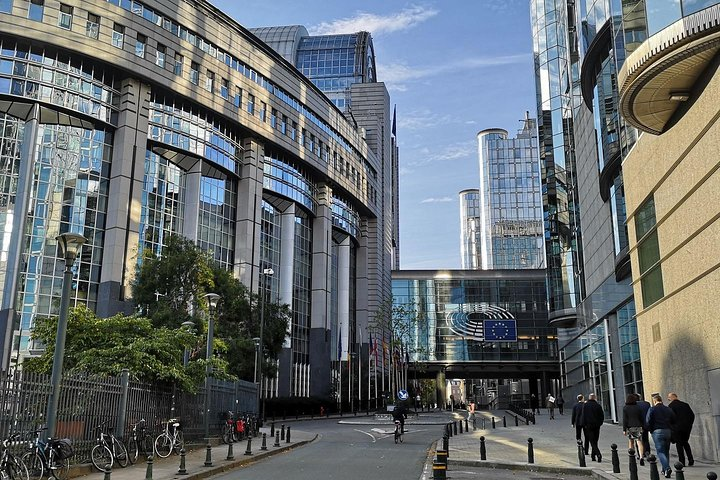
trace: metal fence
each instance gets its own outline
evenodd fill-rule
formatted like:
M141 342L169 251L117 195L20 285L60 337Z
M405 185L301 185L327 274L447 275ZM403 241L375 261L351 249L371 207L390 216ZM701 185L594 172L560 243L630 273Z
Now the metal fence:
M101 425L118 436L125 436L132 425L142 418L146 420L149 434L160 434L164 422L171 418L178 418L186 440L204 437L204 414L205 390L195 394L179 391L173 387L129 381L127 374L114 378L75 374L66 376L62 379L60 395L56 436L73 440L76 463L83 463L89 459L89 453L97 438L97 427ZM50 376L20 371L0 372L0 438L6 438L15 433L21 433L23 439L30 440L32 436L26 433L44 426L50 391ZM211 379L211 399L208 416L211 436L218 436L227 411L241 413L257 413L257 400L256 385L246 381L228 382Z

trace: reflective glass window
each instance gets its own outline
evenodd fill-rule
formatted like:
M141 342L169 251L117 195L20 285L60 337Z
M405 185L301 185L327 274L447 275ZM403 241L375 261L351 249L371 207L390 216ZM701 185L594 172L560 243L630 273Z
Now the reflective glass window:
M99 35L100 17L97 15L90 13L88 13L86 25L86 34L88 37L98 39Z
M125 30L124 26L114 23L113 27L112 38L112 45L118 48L122 49L124 41L124 34Z
M166 48L165 46L161 44L157 44L156 51L156 55L155 64L160 67L163 68L165 67L166 55Z
M653 35L678 20L682 18L681 4L678 2L663 0L648 0L647 5L647 23L649 35Z
M7 13L11 13L12 11L13 1L11 0L0 0L0 12Z
M28 19L38 21L43 21L44 5L44 0L30 0L28 11Z
M65 4L60 4L60 10L58 16L58 26L62 28L68 29L72 29L73 7Z
M147 36L142 34L138 33L136 38L135 49L135 55L139 57L144 58L146 49L147 40Z

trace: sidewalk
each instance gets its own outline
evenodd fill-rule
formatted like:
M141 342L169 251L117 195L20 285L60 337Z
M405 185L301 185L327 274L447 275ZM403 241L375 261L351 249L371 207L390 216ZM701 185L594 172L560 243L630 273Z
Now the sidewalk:
M166 458L155 458L153 462L152 480L168 480L172 479L195 480L206 478L238 467L252 462L267 458L276 454L287 451L315 440L316 435L291 428L290 443L287 443L287 439L280 442L281 447L274 447L275 439L270 437L270 429L263 427L259 436L252 439L251 449L252 455L245 455L247 448L247 440L234 443L233 448L234 460L227 460L228 452L228 445L220 444L212 447L212 466L208 467L204 466L206 458L206 446L196 444L186 445L185 467L188 473L184 475L178 474L180 463L180 456L173 454ZM134 480L146 478L147 468L147 461L139 461L134 465L130 465L126 468L114 467L111 476L112 480ZM89 480L102 480L104 474L94 469L88 473L83 477ZM267 433L267 450L261 450L262 442L262 433Z
M537 425L525 425L521 416L518 428L511 413L502 411L490 412L484 411L476 412L476 430L461 434L453 435L449 440L449 459L448 478L454 468L462 467L497 468L554 472L563 472L576 475L590 475L596 478L612 480L629 478L629 463L627 438L623 435L621 426L606 423L601 429L599 445L602 455L602 463L591 461L590 456L585 456L587 467L579 468L575 430L571 425L569 415L555 414L555 419L551 420L544 409L543 414L536 416ZM706 480L708 471L720 471L720 465L704 463L696 459L695 466L684 468L685 480ZM621 474L612 474L611 447L614 442L617 446ZM485 436L487 461L480 461L480 436ZM528 438L533 438L534 464L528 464ZM642 467L638 465L638 475L640 479L649 478L649 463ZM427 464L423 478L432 478L432 463L435 449ZM676 457L675 446L671 446L670 459L674 479ZM466 414L454 413L454 419L465 421ZM442 449L442 437L435 444L436 449ZM492 430L491 419L494 415L497 427ZM507 427L503 427L502 416L506 417ZM486 429L481 429L484 417ZM662 469L658 461L658 470Z

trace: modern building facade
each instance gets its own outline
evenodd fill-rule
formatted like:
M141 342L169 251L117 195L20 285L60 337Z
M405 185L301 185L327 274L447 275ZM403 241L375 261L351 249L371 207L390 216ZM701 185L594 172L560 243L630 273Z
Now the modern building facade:
M366 328L370 313L391 294L390 272L395 247L392 206L397 194L392 192L397 150L392 142L389 98L383 83L360 84L350 95L364 122L379 128L373 132L351 119L288 61L222 12L203 0L159 2L85 0L57 2L15 0L0 3L0 110L2 114L2 226L0 334L4 368L35 349L28 336L38 315L57 315L62 269L54 236L69 231L83 234L88 240L77 263L72 304L86 304L102 317L128 310L134 270L145 249L160 254L166 238L174 233L186 236L211 253L215 260L268 300L291 305L292 319L277 378L263 387L268 395L329 395L338 343L344 356L362 350L357 332Z
M495 385L511 379L523 379L528 381L530 390L527 394L533 393L539 395L556 390L559 368L555 328L548 325L544 270L435 270L419 271L411 270L393 271L393 303L404 308L411 316L407 347L411 372L407 378L429 377L436 379L437 403L442 404L446 401L446 380L455 379L495 380L495 383L478 381L477 384Z
M480 259L480 195L478 189L465 189L459 193L460 213L460 238L461 268L464 270L475 270L480 269L481 262Z
M694 409L696 416L691 443L695 456L716 462L720 460L720 360L716 337L720 330L718 290L720 286L720 256L718 248L720 233L720 163L717 153L720 146L719 102L720 1L670 3L651 1L627 3L624 20L626 36L636 39L618 75L619 110L625 120L643 133L623 163L627 203L627 221L643 378L647 391L675 392Z
M535 54L541 158L544 170L546 238L548 242L548 280L551 324L557 325L562 369L562 384L565 398L573 398L576 394L594 392L604 407L608 419L618 421L626 392L645 393L638 345L633 292L631 287L622 162L636 140L635 130L620 117L618 107L617 75L626 55L622 5L605 0L575 2L531 2Z
M509 138L507 131L500 129L487 129L478 133L479 169L480 178L479 191L480 268L484 270L499 269L542 269L545 265L544 237L542 221L540 168L537 153L536 121L527 115L515 139Z

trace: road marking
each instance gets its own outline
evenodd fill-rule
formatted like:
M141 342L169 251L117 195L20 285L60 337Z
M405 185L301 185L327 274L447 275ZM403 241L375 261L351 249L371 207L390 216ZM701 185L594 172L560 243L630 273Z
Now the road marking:
M354 429L354 431L358 431L356 432L362 433L371 437L372 439L372 443L376 443L377 439L376 438L373 434L358 429Z

